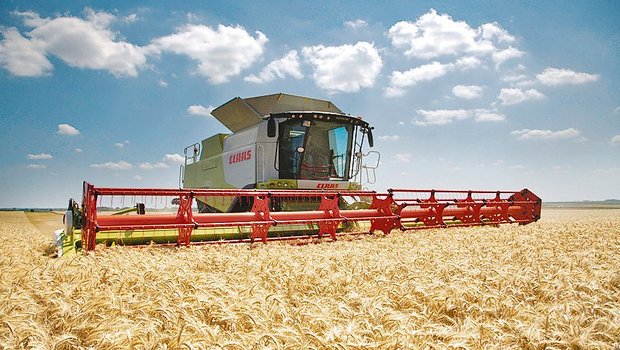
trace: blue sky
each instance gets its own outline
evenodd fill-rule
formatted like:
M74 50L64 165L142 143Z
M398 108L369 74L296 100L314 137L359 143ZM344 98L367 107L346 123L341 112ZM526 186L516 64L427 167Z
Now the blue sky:
M377 182L369 188L530 189L547 201L620 199L620 23L620 5L615 1L502 1L382 2L269 1L147 2L127 1L3 1L0 5L0 128L2 136L0 166L0 207L63 207L70 196L79 198L83 179L100 186L149 187L178 187L179 160L184 147L226 129L207 113L235 96L246 97L282 92L332 100L344 112L362 116L375 127L376 150L382 153Z

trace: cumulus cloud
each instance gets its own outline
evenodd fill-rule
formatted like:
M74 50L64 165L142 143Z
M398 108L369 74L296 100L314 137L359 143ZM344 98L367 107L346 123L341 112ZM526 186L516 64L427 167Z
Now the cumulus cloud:
M473 109L471 110L458 109L454 110L416 110L421 119L415 119L414 123L421 126L436 125L446 125L458 120L471 119L473 118L476 122L497 122L506 120L506 116L494 110L482 109Z
M403 72L397 71L393 71L390 77L389 87L384 88L384 95L387 97L395 97L404 95L407 87L414 86L421 82L434 80L444 76L450 72L457 70L464 71L476 68L482 64L482 63L477 57L467 56L459 59L454 63L449 63L443 64L437 61L421 65Z
M548 67L541 73L536 76L537 80L544 84L544 85L553 86L569 84L579 84L596 81L601 77L596 74L591 74L587 73L577 72L567 69L563 69Z
M186 111L191 115L202 116L211 116L211 112L216 108L210 105L207 107L205 107L201 105L192 105L188 107Z
M150 170L168 168L172 165L177 165L185 163L185 158L178 154L165 154L161 161L157 162L150 163L152 162L143 162L138 165L139 168L145 170Z
M620 134L618 135L616 135L611 138L611 143L614 144L620 144Z
M513 36L500 26L496 21L492 23L486 23L480 26L478 30L478 34L480 35L482 39L489 40L496 40L499 42L511 43L515 41L515 37Z
M508 48L503 50L496 51L492 53L492 58L495 63L497 68L505 62L511 59L521 57L526 54L525 53L525 52L519 50L511 46L511 47Z
M68 124L59 124L57 127L57 133L61 135L67 135L72 136L79 135L80 131L74 127Z
M388 141L398 141L400 139L399 135L383 135L378 137L379 140Z
M163 156L163 161L169 164L182 164L185 162L185 158L182 156L178 154L165 154L164 158Z
M478 58L474 56L465 56L460 58L455 62L454 67L459 70L464 71L470 70L476 68L477 68L482 65L482 61Z
M115 170L129 170L133 168L133 165L125 161L122 160L118 162L108 162L104 163L92 164L89 166L92 168L104 169Z
M530 100L537 100L544 99L545 95L534 89L530 89L524 91L518 88L503 88L500 92L499 98L502 105L512 105L521 103Z
M532 129L525 129L512 131L511 134L520 140L539 139L545 139L549 140L558 139L571 139L586 140L582 135L581 137L582 132L580 130L573 128L557 131L548 130Z
M114 144L115 146L116 147L120 149L124 148L125 146L130 144L130 141L126 140L122 142L118 142Z
M372 87L383 66L383 61L378 51L372 43L364 42L359 42L354 45L330 46L325 46L321 45L308 47L303 47L302 52L304 57L314 68L313 77L317 86L325 90L329 93L346 92L356 92L363 88Z
M291 50L283 57L268 64L258 75L259 76L253 74L245 77L244 80L248 82L257 83L264 83L272 81L276 79L283 79L288 75L294 77L295 79L299 79L303 78L303 74L301 72L299 58L298 54L296 50Z
M465 99L474 99L480 97L483 89L482 87L473 85L457 85L453 87L452 92L454 96Z
M406 57L415 58L423 60L434 60L434 62L422 65L405 72L393 72L389 86L383 90L387 97L402 96L405 92L405 86L412 86L421 81L434 79L454 71L464 71L482 67L487 67L486 62L494 62L496 69L509 60L521 57L526 54L514 46L517 39L497 23L485 23L476 28L472 27L464 21L455 20L447 14L439 14L432 8L428 13L424 14L415 21L402 21L394 24L388 31L388 37L394 47L403 51ZM450 57L456 57L452 63L438 63ZM422 80L415 77L421 73L427 73L432 75L423 74Z
M54 157L50 154L46 153L41 153L37 154L29 154L27 155L27 159L34 160L42 160L51 159Z
M517 83L524 80L528 79L527 75L523 74L513 73L509 73L511 74L507 74L500 76L500 80L504 82L511 83Z
M448 124L456 120L468 119L471 115L469 111L461 109L457 110L417 110L418 115L419 115L423 118L415 120L415 124L424 126L431 125L443 125Z
M131 14L122 18L122 22L127 23L133 23L137 21L138 19L138 15L136 14Z
M356 20L349 21L345 21L344 24L347 27L351 28L355 30L361 28L365 27L369 24L364 20L360 19L356 19Z
M409 153L396 153L394 157L398 163L407 163L411 162L412 155Z
M465 21L456 21L446 14L439 14L432 8L428 13L424 14L416 22L402 21L395 24L388 30L388 37L396 48L403 49L406 56L424 59L430 59L445 56L454 56L467 54L472 55L488 54L496 51L493 41L513 43L514 38L496 23L488 23L476 29L472 28Z
M58 58L70 66L80 68L106 70L118 77L123 76L137 76L139 69L145 67L147 50L117 38L115 32L110 29L110 25L117 20L116 16L105 12L99 12L86 8L84 19L67 15L53 18L41 18L36 12L14 12L13 14L22 18L24 25L33 28L25 37L15 28L10 28L2 31L4 39L0 44L0 63L12 74L18 76L39 76L47 74L54 68L46 56L52 55Z
M169 165L165 163L161 162L153 163L147 162L143 162L138 165L139 168L143 170L151 170L156 169L169 168Z
M33 169L46 169L47 167L47 165L41 164L30 164L29 163L28 168Z
M229 81L231 77L239 75L241 71L251 66L262 54L268 39L262 32L256 31L256 37L251 36L242 26L230 26L220 25L215 29L205 25L187 25L178 29L176 33L152 40L150 47L157 52L169 52L189 57L198 62L197 73L205 77L213 84L221 84Z
M53 70L53 66L44 53L44 48L45 44L39 40L31 40L23 37L16 28L12 28L4 29L0 27L0 33L4 38L0 43L0 65L6 69L14 76L27 77L34 77L46 75Z
M83 149L81 148L76 148L73 150L77 153L82 153L83 151Z
M406 92L404 88L416 85L418 82L434 80L445 75L453 68L453 64L442 64L436 61L428 64L422 65L404 72L396 71L392 72L390 79L389 87L385 89L385 95L388 97L394 97L403 95Z
M503 114L496 112L498 111L494 111L483 109L478 109L473 111L473 113L475 121L480 122L494 122L505 121L507 117Z

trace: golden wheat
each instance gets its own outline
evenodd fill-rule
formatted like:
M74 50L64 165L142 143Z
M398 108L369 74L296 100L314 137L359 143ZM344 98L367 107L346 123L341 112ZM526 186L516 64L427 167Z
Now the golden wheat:
M432 230L341 239L337 242L297 246L279 243L175 248L98 247L96 253L56 259L46 256L51 238L31 225L23 213L0 213L0 348L103 349L129 348L248 349L314 349L499 348L568 348L619 349L620 339L620 210L546 210L541 221L532 225Z

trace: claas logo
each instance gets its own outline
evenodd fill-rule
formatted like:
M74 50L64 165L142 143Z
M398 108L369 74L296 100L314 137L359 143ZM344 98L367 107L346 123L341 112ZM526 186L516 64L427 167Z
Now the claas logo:
M316 188L323 189L334 189L338 188L338 184L336 183L318 183Z
M249 160L252 158L251 148L247 150L243 151L233 154L229 157L229 164L233 164Z

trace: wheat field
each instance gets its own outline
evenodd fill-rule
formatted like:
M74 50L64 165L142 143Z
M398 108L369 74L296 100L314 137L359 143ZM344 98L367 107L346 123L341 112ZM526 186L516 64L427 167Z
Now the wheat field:
M37 228L48 231L50 214L0 212L0 348L99 349L135 348L140 349L405 349L620 349L620 210L547 210L540 222L526 226L506 225L501 227L461 228L347 238L329 243L298 245L283 243L227 245L181 248L160 248L98 247L96 253L58 259L50 257L51 232L40 232Z

